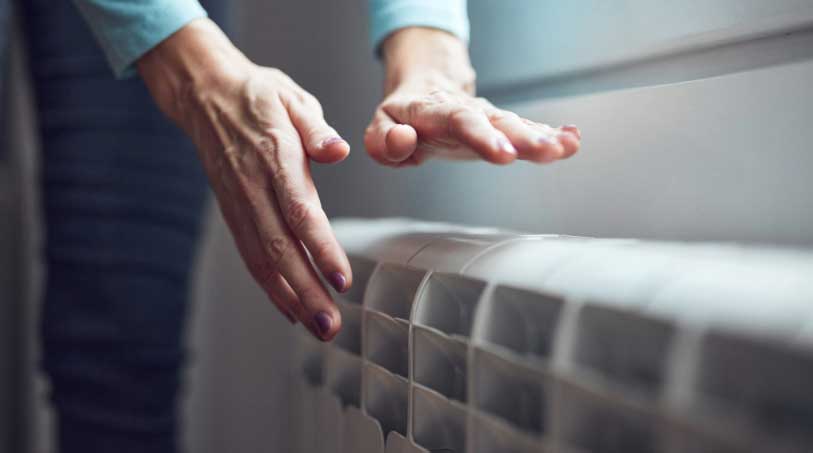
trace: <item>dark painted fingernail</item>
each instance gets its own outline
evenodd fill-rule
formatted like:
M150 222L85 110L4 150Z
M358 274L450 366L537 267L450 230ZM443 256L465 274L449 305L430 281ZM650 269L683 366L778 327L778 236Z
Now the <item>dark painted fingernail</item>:
M325 139L322 143L322 147L327 147L336 143L340 143L345 142L342 138L338 137L330 137L332 138Z
M333 287L340 292L344 292L346 284L346 279L342 273L338 272L333 272L328 275L328 279Z
M504 137L499 137L497 140L497 144L498 148L507 153L512 154L517 154L515 147Z
M332 320L329 315L325 312L318 312L314 317L314 319L320 335L324 336L329 332L332 326Z

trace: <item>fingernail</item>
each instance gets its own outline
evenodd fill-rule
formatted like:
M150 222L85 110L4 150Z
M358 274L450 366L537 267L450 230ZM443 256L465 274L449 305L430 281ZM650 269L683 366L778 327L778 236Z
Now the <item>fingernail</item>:
M314 317L314 319L320 335L324 336L330 331L332 324L332 320L329 315L325 312L318 312Z
M499 137L497 140L497 144L498 148L507 153L513 154L517 154L517 152L514 146L504 137Z
M579 141L580 141L580 138L575 132L567 130L569 131L563 131L559 132L556 136L559 141L561 142L562 138L567 137L574 140Z
M580 139L581 137L580 132L577 126L572 124L568 124L568 125L561 126L563 130L566 130L576 136L576 138Z
M338 272L333 272L328 275L328 279L333 287L340 292L344 292L346 284L346 279L342 273Z
M549 138L545 136L540 136L537 140L538 143L545 145L553 145L555 142Z
M338 137L330 137L332 138L325 139L322 143L322 147L327 147L334 144L338 143L345 142L342 138Z

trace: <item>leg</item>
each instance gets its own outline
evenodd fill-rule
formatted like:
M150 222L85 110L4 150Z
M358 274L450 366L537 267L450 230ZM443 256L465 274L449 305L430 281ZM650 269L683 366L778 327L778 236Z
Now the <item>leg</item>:
M190 274L206 193L205 179L190 142L157 111L140 80L115 81L89 31L71 2L64 0L31 0L21 3L26 24L43 146L42 185L44 219L47 223L45 257L48 268L42 322L44 368L51 381L51 397L58 416L59 444L62 453L129 452L169 453L177 450L176 403L183 352L182 343Z
M0 0L0 132L4 138L0 141L0 163L3 159L7 159L7 150L4 149L7 145L6 135L3 130L6 122L3 111L6 106L5 92L7 84L6 77L9 65L7 57L10 38L11 35L10 4L8 0Z

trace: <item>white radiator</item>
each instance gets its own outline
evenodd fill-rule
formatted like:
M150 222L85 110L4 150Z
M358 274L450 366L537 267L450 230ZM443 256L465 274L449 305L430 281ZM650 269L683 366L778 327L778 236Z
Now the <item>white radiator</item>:
M321 344L303 332L298 338L292 418L295 452L477 452L804 452L813 447L813 253L720 244L667 243L544 235L529 235L400 220L345 220L334 223L338 235L351 257L355 286L345 295L335 295L343 315L343 330L333 343Z

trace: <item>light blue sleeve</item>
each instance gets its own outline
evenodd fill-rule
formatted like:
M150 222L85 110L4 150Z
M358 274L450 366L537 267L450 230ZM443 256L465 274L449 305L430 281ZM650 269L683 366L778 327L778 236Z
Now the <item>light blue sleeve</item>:
M117 77L127 77L134 74L134 64L136 60L156 45L192 20L207 16L206 12L197 0L73 0L90 26Z
M468 42L469 35L469 25L466 0L369 0L370 27L370 38L372 46L377 52L380 44L387 36L398 29L410 26L421 26L435 28L447 31Z

